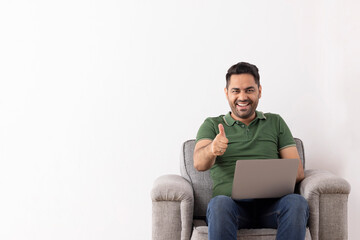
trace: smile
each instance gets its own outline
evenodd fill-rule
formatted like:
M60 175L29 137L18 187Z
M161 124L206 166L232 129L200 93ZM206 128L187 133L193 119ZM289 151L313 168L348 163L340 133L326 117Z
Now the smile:
M247 107L245 106L250 105L250 103L238 103L235 105L238 105L240 107Z
M239 102L237 105L241 107L245 107L251 103L240 104Z

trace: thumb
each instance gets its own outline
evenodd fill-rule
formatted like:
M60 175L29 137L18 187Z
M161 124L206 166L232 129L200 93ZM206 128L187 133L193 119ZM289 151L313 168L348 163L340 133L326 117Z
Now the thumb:
M225 131L223 125L220 123L218 126L219 130L219 134L224 137L226 137Z

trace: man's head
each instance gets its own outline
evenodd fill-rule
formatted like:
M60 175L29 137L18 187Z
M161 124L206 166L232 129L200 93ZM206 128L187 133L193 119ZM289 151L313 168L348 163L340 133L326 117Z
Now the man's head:
M229 68L226 77L226 87L224 90L231 109L231 116L236 120L241 121L248 125L256 116L255 110L256 110L261 94L262 88L260 84L260 77L258 72L258 68L254 65L245 62L241 62Z
M260 86L260 76L258 70L258 69L255 65L245 62L240 62L230 67L226 75L226 87L227 89L230 81L230 77L235 74L242 74L246 73L251 74L254 78L255 82L259 88Z

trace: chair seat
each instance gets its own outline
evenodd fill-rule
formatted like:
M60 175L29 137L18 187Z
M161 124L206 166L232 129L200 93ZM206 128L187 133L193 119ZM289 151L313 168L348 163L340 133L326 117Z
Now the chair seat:
M275 240L277 231L276 229L271 229L266 228L262 229L242 229L238 231L237 235L237 239L246 240ZM193 230L191 240L208 240L208 228L206 222L203 220L194 220L193 225L194 223ZM309 228L307 228L306 231L306 235L305 239L307 240L311 240L311 238Z

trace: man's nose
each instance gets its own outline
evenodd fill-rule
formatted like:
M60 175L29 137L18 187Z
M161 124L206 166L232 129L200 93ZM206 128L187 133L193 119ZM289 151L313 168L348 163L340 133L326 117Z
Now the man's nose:
M239 99L240 101L244 101L248 100L248 97L245 91L241 91L239 95Z

